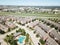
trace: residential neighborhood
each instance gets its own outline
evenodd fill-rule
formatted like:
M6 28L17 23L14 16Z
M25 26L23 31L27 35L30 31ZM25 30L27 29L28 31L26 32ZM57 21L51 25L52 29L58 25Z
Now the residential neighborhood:
M60 0L0 0L0 45L60 45Z
M7 45L13 45L11 44L16 45L21 45L19 44L24 45L60 45L60 30L59 30L60 24L57 23L48 19L46 19L35 17L24 17L16 16L12 16L8 15L10 16L0 16L0 21L1 19L0 26L0 39L3 41L0 41L0 44L2 45L6 44ZM57 28L56 30L55 26L59 28ZM13 39L13 42L10 42L12 41ZM49 23L49 21L50 21L50 22ZM57 25L55 25L55 24L56 24ZM54 26L53 27L53 25L54 25ZM58 25L59 25L59 26L58 26ZM9 40L10 40L10 41L9 41Z

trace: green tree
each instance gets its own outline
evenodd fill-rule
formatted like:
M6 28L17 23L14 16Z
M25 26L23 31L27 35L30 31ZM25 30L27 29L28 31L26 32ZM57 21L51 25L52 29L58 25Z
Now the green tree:
M28 42L29 40L29 34L27 32L25 42Z
M37 34L36 37L39 37L39 34Z

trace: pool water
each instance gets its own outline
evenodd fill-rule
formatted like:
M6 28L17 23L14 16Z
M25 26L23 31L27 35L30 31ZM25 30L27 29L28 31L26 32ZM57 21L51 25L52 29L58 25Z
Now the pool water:
M25 36L20 36L18 40L20 42L18 43L23 43L24 39L25 41Z

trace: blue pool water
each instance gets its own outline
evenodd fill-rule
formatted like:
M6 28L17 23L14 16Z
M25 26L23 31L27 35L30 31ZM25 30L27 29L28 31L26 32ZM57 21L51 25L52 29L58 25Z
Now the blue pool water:
M25 36L20 36L18 40L20 42L18 43L23 43L23 42L25 38Z

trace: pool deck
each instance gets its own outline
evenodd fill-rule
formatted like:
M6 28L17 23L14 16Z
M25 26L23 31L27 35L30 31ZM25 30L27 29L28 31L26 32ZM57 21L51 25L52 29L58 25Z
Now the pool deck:
M23 41L23 43L19 43L19 41L17 42L18 43L18 45L24 45L26 43ZM19 39L20 38L20 36L22 36L22 35L17 36L16 39ZM25 38L26 38L26 37ZM25 40L25 39L24 39Z

